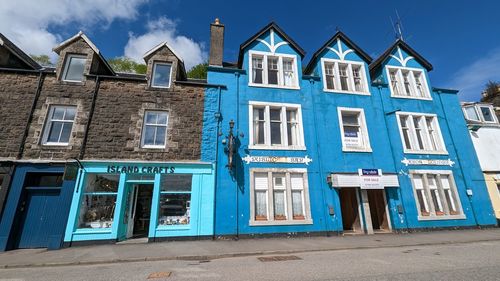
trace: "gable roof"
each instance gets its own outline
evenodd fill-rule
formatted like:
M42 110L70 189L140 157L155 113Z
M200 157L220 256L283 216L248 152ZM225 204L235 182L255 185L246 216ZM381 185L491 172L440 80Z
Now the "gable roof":
M326 43L313 54L311 59L304 71L304 73L308 74L311 72L315 62L317 58L323 51L326 48L336 40L339 39L347 45L352 49L353 49L369 64L372 60L372 58L351 40L342 32L341 31L337 31Z
M402 49L410 55L427 69L427 71L431 71L433 68L432 64L431 64L424 58L413 49L406 43L402 40L398 38L395 43L390 46L387 50L372 63L371 63L369 67L371 75L389 56L396 47L400 47Z
M42 68L42 66L40 65L35 61L28 55L19 48L5 36L1 33L0 34L0 46L4 47L18 58L27 65L34 70L37 70Z
M240 46L238 61L238 67L241 68L243 59L243 55L244 49L257 39L268 31L272 29L280 35L284 40L288 41L288 42L292 48L300 54L300 55L302 59L305 55L305 51L290 37L273 21L264 27L254 35L248 39L243 43Z
M85 41L94 52L98 55L99 59L103 62L105 66L112 74L112 75L116 75L116 74L112 68L103 56L99 50L87 36L81 31L80 30L77 34L61 43L57 46L53 48L53 51L57 53L59 56L61 49L62 51L65 47L79 39L81 39Z
M176 78L183 80L187 79L187 76L184 61L173 48L168 45L167 41L164 41L153 48L144 54L143 58L146 62L158 51L162 48L165 47L169 49L179 61L177 68L177 69L181 71L177 71L178 77Z

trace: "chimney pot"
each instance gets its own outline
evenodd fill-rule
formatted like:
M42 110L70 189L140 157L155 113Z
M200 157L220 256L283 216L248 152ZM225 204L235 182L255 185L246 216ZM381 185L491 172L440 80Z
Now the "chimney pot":
M214 22L210 26L210 44L209 61L209 65L214 66L218 66L222 67L223 58L224 36L224 25L220 23L219 18L216 18Z

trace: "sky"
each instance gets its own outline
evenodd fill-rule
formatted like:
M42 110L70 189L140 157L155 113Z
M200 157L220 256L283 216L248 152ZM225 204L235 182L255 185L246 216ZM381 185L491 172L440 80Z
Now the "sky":
M225 26L225 40L224 61L236 61L239 45L271 21L275 22L307 52L303 65L309 62L310 56L319 48L339 29L375 59L396 40L391 17L394 22L398 13L401 20L404 40L430 62L435 68L430 72L431 86L458 89L460 99L464 101L479 101L484 86L489 80L500 81L500 0L454 1L450 0L392 1L387 0L329 1L267 1L170 0L0 0L0 31L29 54L48 54L54 62L58 58L51 48L82 30L92 40L106 58L127 56L141 63L143 54L161 42L167 41L184 60L187 68L207 60L209 48L209 25L217 16Z

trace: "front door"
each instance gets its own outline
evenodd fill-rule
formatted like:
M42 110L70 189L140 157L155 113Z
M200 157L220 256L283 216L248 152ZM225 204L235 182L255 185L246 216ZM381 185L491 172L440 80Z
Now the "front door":
M372 223L373 230L376 232L385 232L390 230L390 225L389 221L386 207L385 190L383 189L375 189L371 190L367 190L368 199L371 219Z
M359 198L358 193L356 188L343 188L339 190L340 203L341 203L342 220L344 233L358 233L362 232L361 222L361 218L359 210Z
M128 199L130 203L128 211L129 212L128 216L129 218L127 228L127 238L134 237L132 238L147 237L148 235L150 222L151 208L152 204L153 186L152 184L138 184L130 187L129 197Z

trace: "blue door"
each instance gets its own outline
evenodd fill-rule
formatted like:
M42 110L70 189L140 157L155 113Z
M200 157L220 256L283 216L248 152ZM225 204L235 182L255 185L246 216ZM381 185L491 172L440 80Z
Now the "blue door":
M20 217L19 226L17 234L17 248L44 248L49 246L50 236L55 225L54 224L59 222L53 218L58 218L58 212L59 208L58 201L59 201L60 189L48 189L29 187L26 190L25 199L21 202L20 209Z

